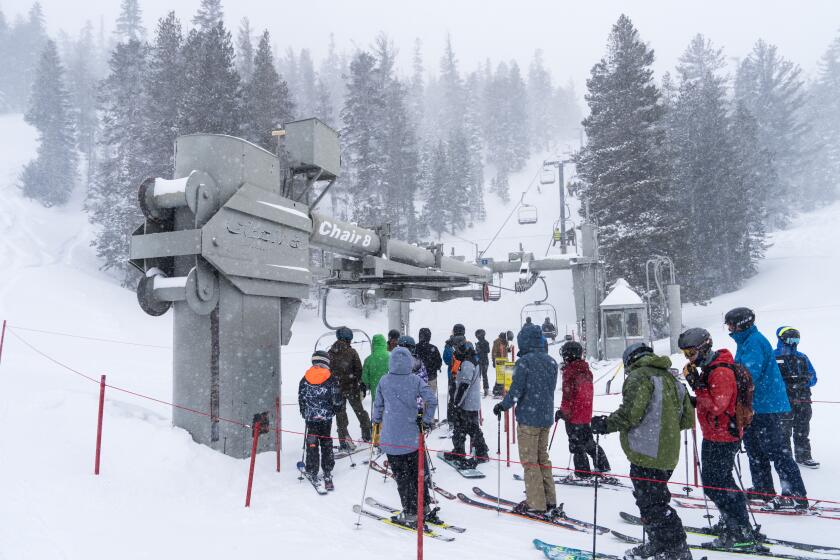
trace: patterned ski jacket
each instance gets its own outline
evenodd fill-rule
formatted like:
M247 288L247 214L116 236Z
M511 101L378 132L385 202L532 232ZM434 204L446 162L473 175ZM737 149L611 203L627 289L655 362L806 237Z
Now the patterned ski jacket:
M788 345L779 340L774 353L775 358L786 386L789 399L794 400L809 400L811 395L810 388L817 384L817 374L807 355L799 351L796 345Z
M317 420L331 420L341 404L341 396L337 381L327 368L314 364L306 373L299 383L299 392L298 396L300 413L306 421Z

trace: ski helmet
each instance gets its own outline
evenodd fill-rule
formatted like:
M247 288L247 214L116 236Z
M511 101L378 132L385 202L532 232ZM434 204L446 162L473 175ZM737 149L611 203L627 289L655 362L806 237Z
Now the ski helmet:
M680 335L678 341L678 346L683 352L685 356L691 363L701 367L706 365L710 362L713 355L711 351L713 342L710 333L706 330L702 328L690 328Z
M311 359L313 365L321 365L327 368L330 366L330 361L329 354L324 351L320 350L314 352Z
M734 331L736 332L745 330L751 327L755 321L755 314L751 309L744 307L738 307L727 312L725 316L724 323L729 326L733 327Z
M583 354L583 347L578 341L569 341L564 343L560 352L565 363L581 359Z
M352 341L353 337L352 330L344 326L337 329L336 334L336 338L339 340L344 340L348 342Z
M646 344L641 342L629 345L624 351L622 358L624 367L627 368L640 358L646 355L653 354L653 349Z
M475 333L476 338L480 339L486 336L486 331L483 329L478 329Z
M399 339L400 335L399 331L395 329L391 329L388 333L388 340L395 340Z
M789 345L794 346L798 344L800 340L800 332L796 328L788 326L782 326L777 329L776 334L777 338L785 344Z
M399 337L397 345L401 347L405 347L406 348L413 353L416 345L415 341L412 336L404 335Z
M464 336L466 331L464 326L465 325L458 323L453 326L452 333L455 336Z

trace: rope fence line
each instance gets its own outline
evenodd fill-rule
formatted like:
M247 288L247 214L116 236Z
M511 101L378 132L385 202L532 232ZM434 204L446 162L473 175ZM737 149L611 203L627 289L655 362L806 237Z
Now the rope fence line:
M103 379L98 380L81 372L43 352L9 329L14 336L39 355L63 369L101 386L108 387L120 392L224 422L249 430L253 430L254 426L239 421L213 415L209 413L139 393L122 387L106 384ZM749 492L739 489L723 488L692 483L688 481L664 481L609 472L610 477L679 486L683 488L687 486L700 489L708 489L770 498L777 497L789 497L778 494L755 492ZM508 462L527 467L532 467L592 475L603 475L604 473L564 467L527 463L511 459L496 458L488 456L487 461ZM272 427L265 432L285 433L295 435L307 436L340 441L347 441L366 444L371 442L349 438L341 438L330 436L317 436L294 430ZM816 503L835 504L840 505L840 500L825 499L809 497L808 499ZM380 442L380 447L384 446L415 450L417 446L395 444ZM430 453L448 450L427 448ZM820 517L840 520L840 517L822 516ZM458 456L471 457L467 454L453 454Z

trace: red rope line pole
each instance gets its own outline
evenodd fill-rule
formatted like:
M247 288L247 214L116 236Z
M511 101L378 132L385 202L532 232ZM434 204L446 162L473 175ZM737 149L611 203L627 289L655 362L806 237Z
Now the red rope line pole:
M276 472L280 472L281 468L281 448L280 429L279 429L281 425L280 420L280 400L277 396L275 403L275 424L278 429L275 429L275 438L276 460Z
M424 468L425 458L425 443L424 432L422 423L420 423L418 441L418 474L417 497L417 510L416 514L417 532L417 560L423 560L423 542L425 522L424 510L425 492Z
M100 391L98 409L97 432L95 454L95 465L94 474L99 475L100 471L101 445L105 394L106 382L106 377L103 373L100 380Z
M2 363L2 354L7 322L4 318L2 325L2 333L0 333L0 363Z
M249 472L246 495L245 507L250 507L253 479L254 475L255 463L258 441L260 433L261 424L258 420L254 425L253 430L253 440L251 452Z

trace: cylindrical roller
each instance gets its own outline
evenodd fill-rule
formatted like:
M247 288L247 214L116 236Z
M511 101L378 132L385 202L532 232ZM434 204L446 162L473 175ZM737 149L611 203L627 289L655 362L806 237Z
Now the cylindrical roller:
M466 275L482 279L485 282L489 282L492 278L492 271L478 266L474 264L468 263L455 259L447 257L443 257L441 260L441 270L444 272L449 272Z
M433 253L423 248L398 240L390 239L387 244L387 253L390 260L423 268L430 268L435 266L435 257Z

